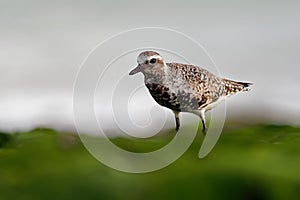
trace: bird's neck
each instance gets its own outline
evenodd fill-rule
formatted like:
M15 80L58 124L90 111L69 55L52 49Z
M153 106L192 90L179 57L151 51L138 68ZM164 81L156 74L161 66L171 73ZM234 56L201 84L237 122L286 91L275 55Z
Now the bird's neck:
M166 82L167 76L167 66L164 62L164 64L160 66L162 67L158 67L154 69L156 70L152 70L150 73L146 73L144 74L145 78L145 83L149 83L164 84Z
M164 73L156 73L152 74L145 74L144 82L146 83L150 83L163 84L165 81L165 77L166 77Z

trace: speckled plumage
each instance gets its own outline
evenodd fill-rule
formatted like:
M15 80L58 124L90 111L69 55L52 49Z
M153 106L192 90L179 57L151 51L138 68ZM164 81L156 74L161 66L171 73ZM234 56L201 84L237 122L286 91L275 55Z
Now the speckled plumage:
M145 77L144 82L150 93L156 102L161 105L170 109L174 112L176 120L176 130L178 130L180 125L178 116L179 112L190 112L196 114L201 118L204 132L206 131L206 126L204 114L207 111L215 107L219 103L227 97L240 91L247 91L251 84L249 83L238 82L218 77L205 69L192 65L176 63L166 63L158 53L151 51L147 51L141 53L138 57L138 66L130 72L130 75L140 72L142 72Z

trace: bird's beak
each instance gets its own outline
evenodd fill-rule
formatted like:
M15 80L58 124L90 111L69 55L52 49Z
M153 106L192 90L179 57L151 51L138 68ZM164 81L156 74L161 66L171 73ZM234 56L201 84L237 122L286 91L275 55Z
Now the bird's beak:
M133 75L139 72L141 72L141 68L139 64L137 67L130 71L129 75Z

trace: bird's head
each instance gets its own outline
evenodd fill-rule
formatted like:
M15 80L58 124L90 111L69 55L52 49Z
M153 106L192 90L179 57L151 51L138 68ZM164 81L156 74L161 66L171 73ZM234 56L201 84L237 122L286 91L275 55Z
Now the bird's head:
M133 75L139 72L141 72L145 75L154 75L158 73L163 73L165 63L161 55L156 52L152 51L144 51L138 55L137 60L138 66L131 71L130 71L129 75Z

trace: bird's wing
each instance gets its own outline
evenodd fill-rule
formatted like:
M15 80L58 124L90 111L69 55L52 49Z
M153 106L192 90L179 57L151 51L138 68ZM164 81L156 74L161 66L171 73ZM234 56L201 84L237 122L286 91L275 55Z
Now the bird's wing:
M223 95L225 91L225 87L223 86L221 78L220 78L216 76L212 73L205 69L197 66L177 63L168 63L168 64L173 72L174 73L178 75L176 76L182 78L187 85L194 91L201 106L199 107L202 107L211 103L218 100L220 96L222 96Z

